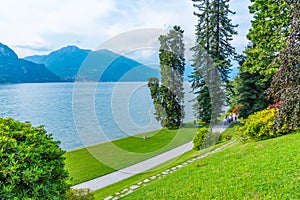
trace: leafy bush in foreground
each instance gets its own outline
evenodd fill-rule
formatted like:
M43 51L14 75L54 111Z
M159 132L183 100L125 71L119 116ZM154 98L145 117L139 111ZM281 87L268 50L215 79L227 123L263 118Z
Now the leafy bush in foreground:
M28 123L23 123L10 119L0 118L0 197L3 199L66 199L66 190L70 187L66 182L68 175L64 168L64 151L58 146L59 142L53 140L52 136L47 134L46 130L41 126L37 127L33 127Z
M267 108L267 109L257 112L251 115L241 123L245 124L239 130L239 136L243 139L252 138L250 139L258 140L262 140L270 138L273 138L281 135L285 132L282 130L277 130L274 128L275 118L276 114L277 116L277 109L271 108Z

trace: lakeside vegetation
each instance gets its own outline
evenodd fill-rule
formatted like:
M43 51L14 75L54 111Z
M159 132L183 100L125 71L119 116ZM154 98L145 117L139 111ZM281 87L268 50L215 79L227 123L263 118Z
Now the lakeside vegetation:
M144 133L129 137L84 148L66 152L66 168L70 175L71 179L71 183L73 185L99 177L112 172L129 166L165 152L192 140L197 131L197 127L194 126L193 123L189 122L183 127L178 130L169 130L165 128L160 130ZM109 167L100 161L102 161L111 164ZM144 135L147 135L147 139L144 139Z

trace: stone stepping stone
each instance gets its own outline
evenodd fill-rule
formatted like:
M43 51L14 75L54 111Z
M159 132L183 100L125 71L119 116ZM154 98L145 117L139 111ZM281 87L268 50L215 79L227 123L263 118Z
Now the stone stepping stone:
M129 187L131 188L129 189L134 190L140 187L140 186L137 185L133 185Z
M151 181L148 179L146 179L142 182L147 183Z
M122 190L121 193L124 193L128 191L130 189L125 188L127 189Z

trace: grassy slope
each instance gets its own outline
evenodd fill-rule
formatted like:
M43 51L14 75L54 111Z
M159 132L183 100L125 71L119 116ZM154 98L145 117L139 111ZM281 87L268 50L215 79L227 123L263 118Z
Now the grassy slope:
M144 180L145 179L155 175L173 167L195 157L197 157L206 153L224 144L225 143L223 143L210 148L199 151L192 150L178 157L171 160L143 173L139 174L114 184L101 189L93 192L95 199L99 200L116 193L121 191L126 188L128 188L132 185Z
M299 191L300 185L300 133L299 133L268 140L257 142L252 142L244 144L240 143L228 148L223 151L196 162L162 179L153 182L148 185L123 199L220 199L300 199L300 195Z
M121 191L126 188L128 188L132 185L144 180L145 179L162 172L186 161L204 154L208 152L225 144L227 142L223 142L212 147L198 151L193 150L186 153L178 157L171 160L143 173L134 176L114 184L93 192L95 199L103 199L111 195ZM239 122L234 124L232 124L223 132L225 135L229 135L234 136L236 132L235 126L240 126Z
M188 142L192 140L197 130L198 129L191 124L193 123L188 123L185 127L178 130L168 130L164 129L157 131L153 131L146 134L148 139L143 139L143 133L135 136L121 139L85 148L67 152L66 155L66 168L69 172L72 179L72 184L80 183L106 174L131 165L154 156Z

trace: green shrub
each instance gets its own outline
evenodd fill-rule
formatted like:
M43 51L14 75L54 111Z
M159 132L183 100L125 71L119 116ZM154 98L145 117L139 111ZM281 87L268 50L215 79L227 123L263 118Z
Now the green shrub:
M220 137L220 133L218 132L212 132L208 131L205 139L204 140L204 141L202 145L202 149L207 148L214 145L218 143Z
M283 134L283 130L275 130L274 126L274 122L276 114L277 114L277 110L273 108L267 108L267 109L257 112L251 115L241 123L245 126L240 127L239 131L239 135L242 139L246 139L250 138L256 140L262 140L279 136Z
M92 193L91 194L89 189L70 189L69 191L68 189L67 195L67 199L70 200L94 200L94 197Z
M205 127L201 127L203 128L198 129L197 133L194 138L193 141L194 146L193 149L198 150L200 150L208 133L209 129Z
M236 122L231 124L230 125L230 126L220 134L219 140L218 143L220 143L228 141L233 139L236 138L238 132L240 127L242 126L242 124L238 122Z
M23 123L10 119L0 118L0 195L1 199L66 199L66 190L70 187L66 182L69 176L64 168L64 151L58 146L59 142L53 141L52 136L47 134L46 130L41 126L37 127L33 127L28 123Z
M225 131L227 132L223 131L225 132L221 134L220 135L218 142L219 143L225 142L230 140L235 136L233 132Z

